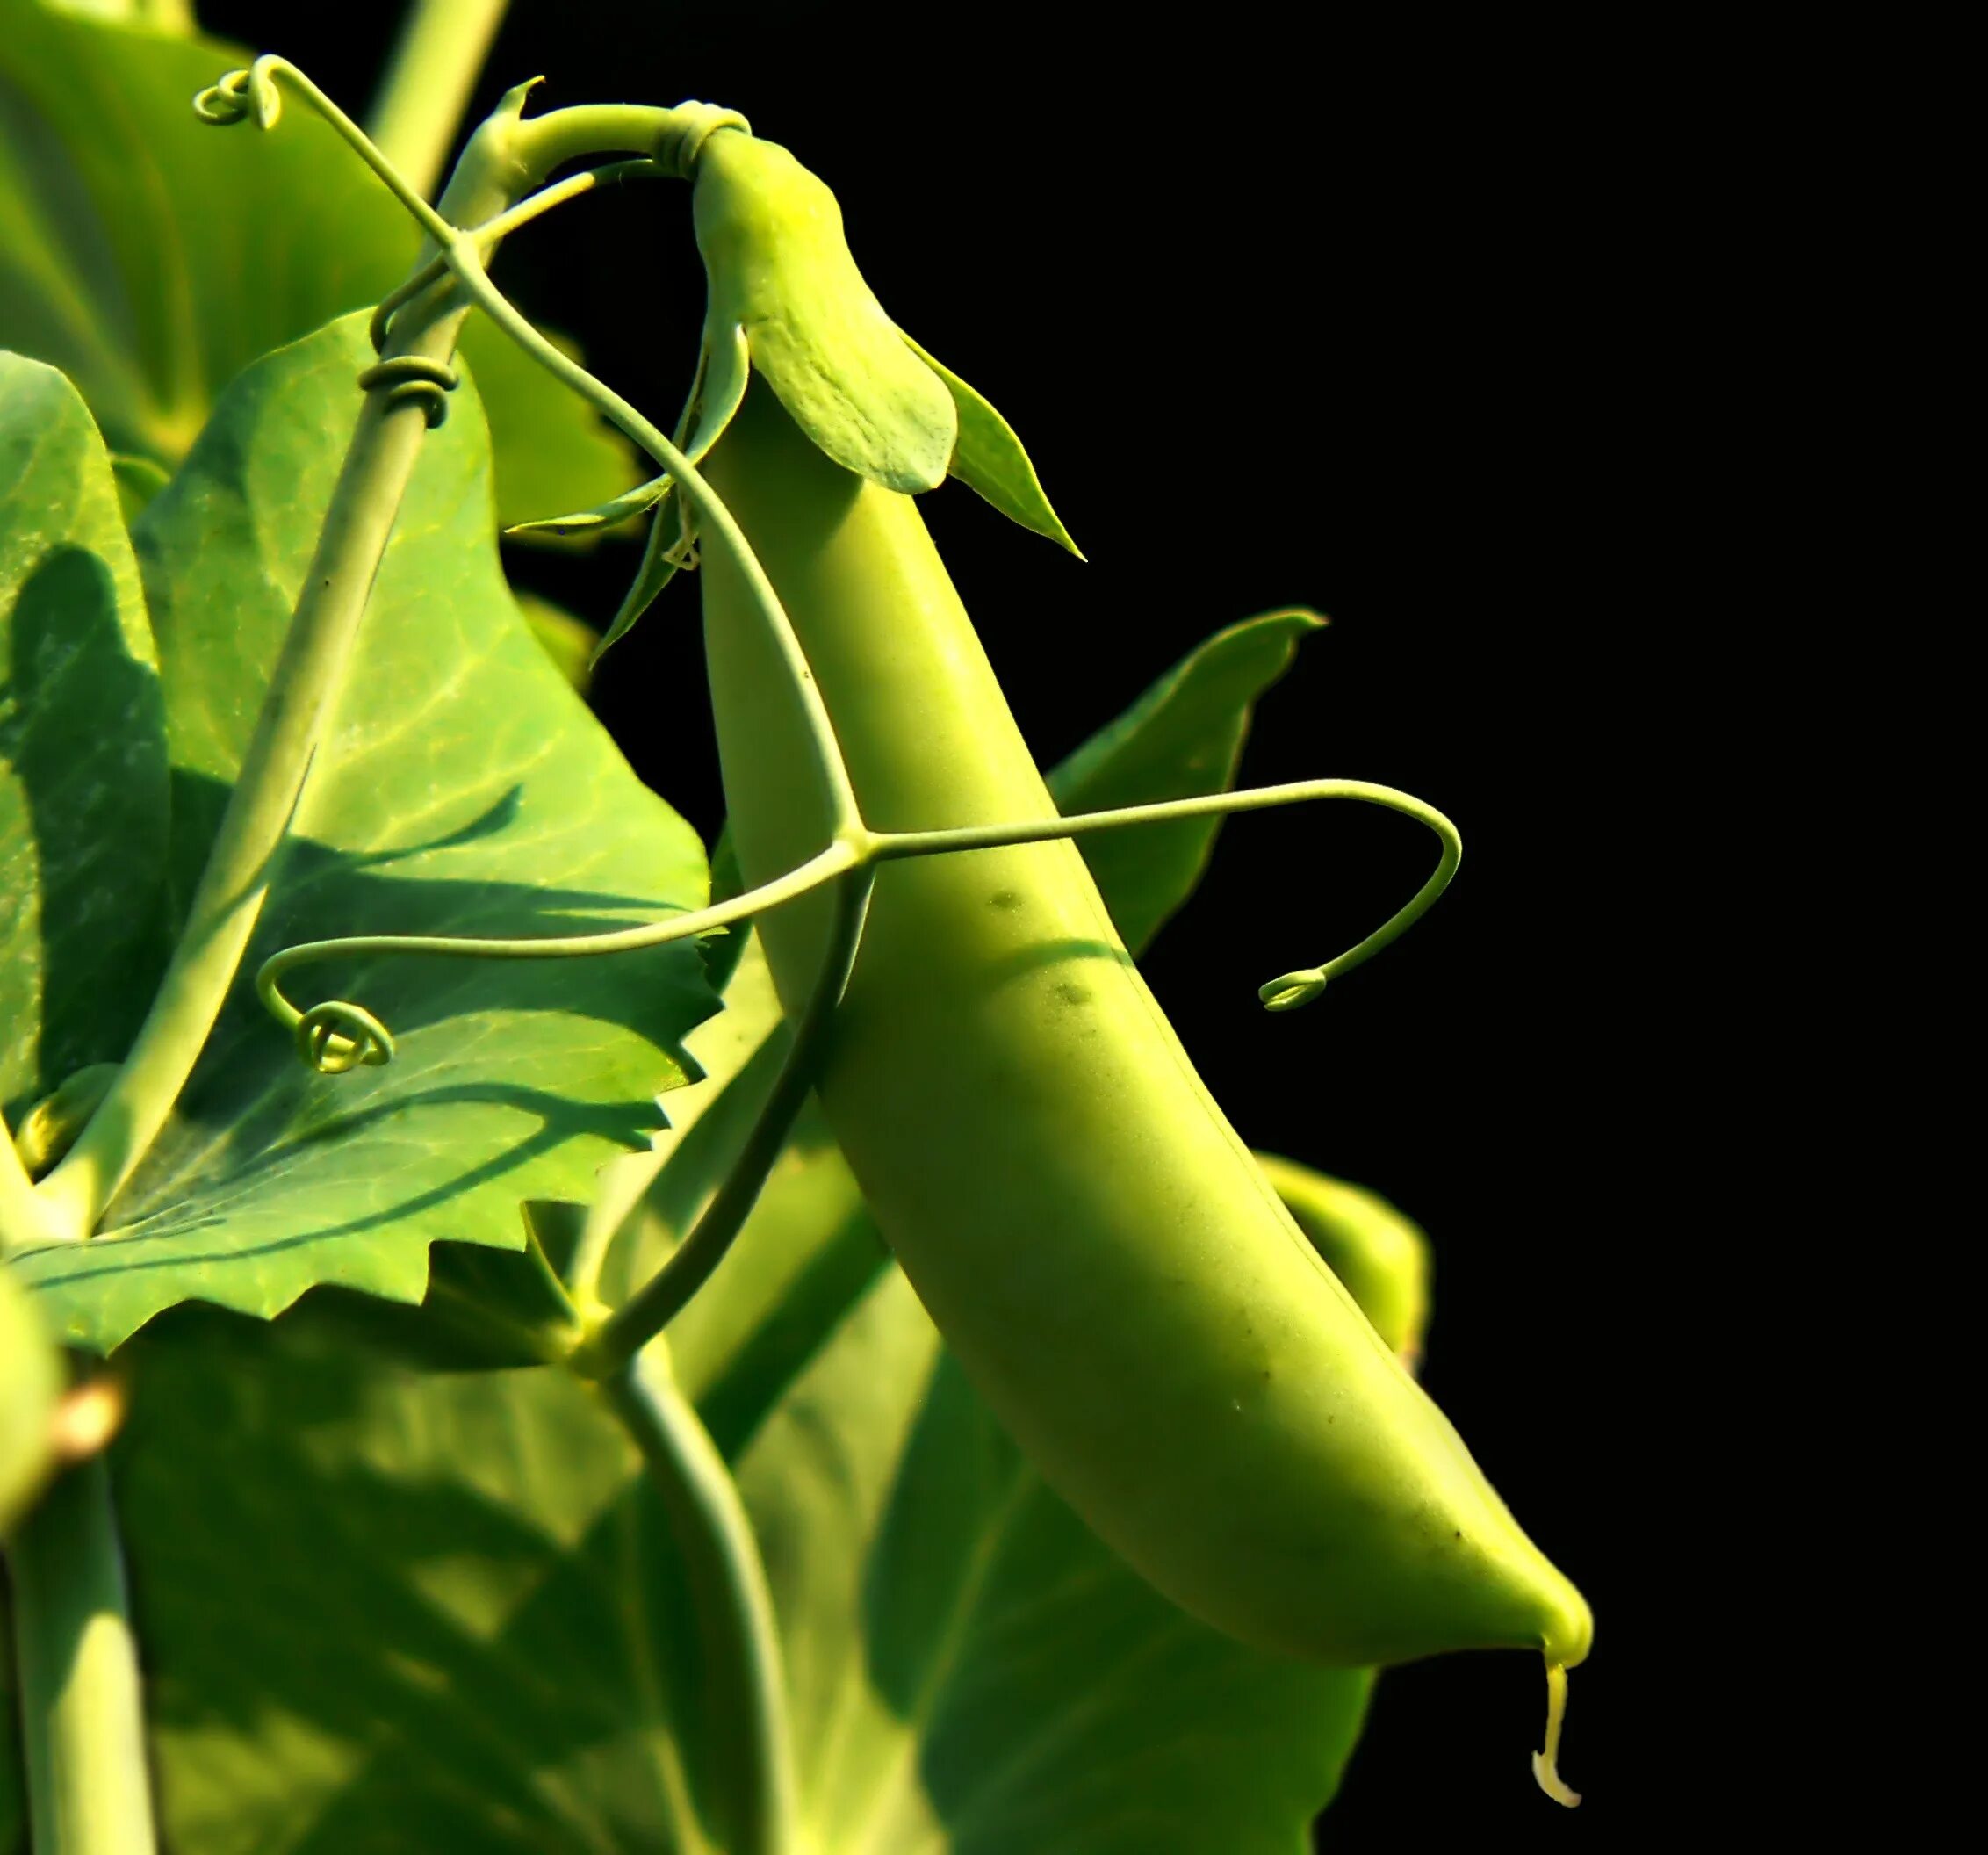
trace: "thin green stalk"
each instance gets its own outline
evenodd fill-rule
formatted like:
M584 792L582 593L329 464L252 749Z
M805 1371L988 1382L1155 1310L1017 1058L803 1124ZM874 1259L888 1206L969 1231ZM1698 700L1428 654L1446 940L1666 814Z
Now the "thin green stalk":
M681 1094L670 1097L673 1139L603 1170L566 1268L571 1296L592 1326L613 1312L600 1287L616 1245L638 1224L657 1222L672 1233L687 1231L710 1202L713 1178L727 1171L751 1133L786 1060L792 1040L792 1027L782 1018L762 1037L751 1054L701 1108L687 1108Z
M867 869L846 877L838 893L836 911L822 965L782 1068L744 1145L704 1214L653 1278L602 1324L573 1357L573 1369L604 1375L618 1370L666 1326L710 1277L747 1219L817 1075L829 1026L854 963L873 882Z
M1446 816L1412 795L1371 783L1326 778L1041 819L911 832L877 833L860 825L798 868L740 897L659 922L586 935L521 939L481 937L370 935L298 943L264 962L256 985L266 1008L295 1038L305 1061L331 1074L392 1060L392 1035L370 1012L346 1000L329 1000L301 1012L282 992L279 981L293 968L321 960L407 955L501 959L579 957L646 949L738 923L801 898L827 882L885 862L1070 839L1113 829L1260 810L1320 799L1354 799L1415 818L1437 834L1442 846L1437 867L1409 902L1356 945L1323 965L1286 973L1259 987L1259 996L1270 1010L1287 1010L1315 998L1329 982L1365 962L1406 932L1444 892L1460 863L1461 837ZM623 1346L622 1356L661 1326L660 1321ZM663 1277L651 1289L663 1293Z
M50 1236L87 1238L164 1124L227 994L263 906L315 750L337 701L352 646L426 429L436 387L417 397L389 378L367 394L257 724L168 971L121 1072L71 1153L38 1187ZM552 168L583 153L616 149L656 152L672 137L707 133L709 117L625 105L582 107L524 123L521 87L472 135L437 211L428 207L357 128L311 82L278 60L263 59L204 93L197 107L220 124L254 113L268 127L279 114L277 78L291 83L356 148L432 236L453 242L456 225L486 222L537 186ZM432 303L413 307L396 321L387 357L444 379L465 308Z
M1329 982L1371 958L1406 932L1444 891L1461 862L1461 837L1449 818L1418 798L1393 788L1365 782L1323 779L1189 798L1034 821L872 834L869 856L885 861L1062 840L1134 826L1254 811L1322 799L1349 799L1370 803L1415 819L1437 834L1442 846L1437 868L1409 902L1356 946L1322 965L1283 975L1259 988L1259 997L1271 1010L1286 1010L1315 999Z
M145 1745L140 1680L107 1469L101 1457L93 1457L61 1476L22 1522L7 1549L34 1855L155 1855L156 1843Z
M507 9L507 0L417 0L407 17L367 125L372 141L419 191L427 195L439 178L466 105Z
M712 1709L710 1740L726 1750L731 1769L742 1769L731 1855L792 1855L797 1842L792 1752L775 1619L762 1560L731 1474L691 1404L675 1383L661 1346L637 1357L598 1388L644 1456L666 1508L681 1553L709 1668L719 1677L702 1699Z

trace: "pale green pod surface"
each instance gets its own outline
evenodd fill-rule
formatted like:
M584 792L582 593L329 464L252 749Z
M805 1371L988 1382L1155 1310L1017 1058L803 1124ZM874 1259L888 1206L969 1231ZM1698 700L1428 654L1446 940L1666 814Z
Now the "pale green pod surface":
M1430 1303L1430 1262L1427 1239L1420 1229L1380 1195L1284 1158L1258 1151L1256 1156L1260 1167L1313 1246L1355 1299L1383 1339L1412 1371L1420 1359Z
M954 398L944 381L908 345L859 272L844 236L841 211L833 193L783 148L741 132L712 134L701 153L693 203L696 235L709 281L706 350L718 352L725 330L743 328L753 370L769 383L789 414L827 457L869 480L907 493L936 487L947 476L959 432Z
M50 1463L54 1412L63 1385L60 1359L29 1297L9 1270L0 1267L0 1536L9 1531L19 1511L43 1480Z
M1518 1527L1454 1432L1317 1256L1205 1088L1120 943L1077 848L1064 842L889 863L879 871L865 941L832 1031L819 1092L827 1119L902 1267L976 1387L1052 1486L1147 1580L1195 1616L1248 1642L1340 1664L1379 1664L1472 1646L1532 1647L1570 1666L1588 1652L1588 1607ZM1055 808L912 502L839 469L803 437L770 393L756 386L708 465L790 612L872 826L902 830L1044 817ZM703 567L707 644L726 793L744 878L762 883L819 850L830 825L796 700L737 567L714 547ZM764 938L784 1005L797 1009L818 971L826 917L817 897L766 919Z

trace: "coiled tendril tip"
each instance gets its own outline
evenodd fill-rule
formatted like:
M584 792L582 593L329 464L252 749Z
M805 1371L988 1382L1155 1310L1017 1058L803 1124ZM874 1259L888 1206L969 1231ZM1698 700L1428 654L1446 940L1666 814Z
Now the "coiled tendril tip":
M382 1066L392 1061L395 1050L394 1039L383 1023L365 1008L345 1001L333 1000L321 1003L301 1014L293 1030L296 1046L304 1061L320 1075L344 1074L360 1065Z
M1323 970L1315 968L1290 972L1259 987L1258 996L1266 1009L1275 1012L1294 1009L1312 1002L1322 993L1328 983L1328 975Z
M191 105L198 119L213 126L229 126L244 119L253 111L260 128L273 129L281 115L281 97L269 66L271 61L264 57L249 67L226 72L215 83L196 94Z

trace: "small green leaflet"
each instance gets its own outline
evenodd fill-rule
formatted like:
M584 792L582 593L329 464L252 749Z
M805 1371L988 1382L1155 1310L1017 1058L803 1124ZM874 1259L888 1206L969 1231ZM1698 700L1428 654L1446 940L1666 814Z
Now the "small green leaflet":
M1315 613L1294 609L1244 620L1216 633L1152 684L1121 716L1086 740L1049 774L1048 783L1061 812L1113 809L1224 789L1232 785L1257 699L1286 669L1300 642L1326 623ZM1128 947L1140 952L1195 889L1222 822L1211 819L1184 820L1080 839L1082 852L1107 902L1114 924Z
M958 419L957 439L948 471L1016 523L1057 543L1080 559L1084 558L1050 504L1019 437L993 404L901 330L902 338L945 384L953 397Z

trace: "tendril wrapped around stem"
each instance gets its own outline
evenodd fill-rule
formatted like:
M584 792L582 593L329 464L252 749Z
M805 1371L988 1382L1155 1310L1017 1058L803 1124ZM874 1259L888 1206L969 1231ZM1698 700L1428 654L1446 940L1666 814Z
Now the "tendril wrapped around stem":
M388 357L364 370L357 377L357 384L364 392L384 391L389 405L415 401L421 402L428 428L439 428L448 415L448 396L460 384L460 375L454 367L416 355L402 355Z

